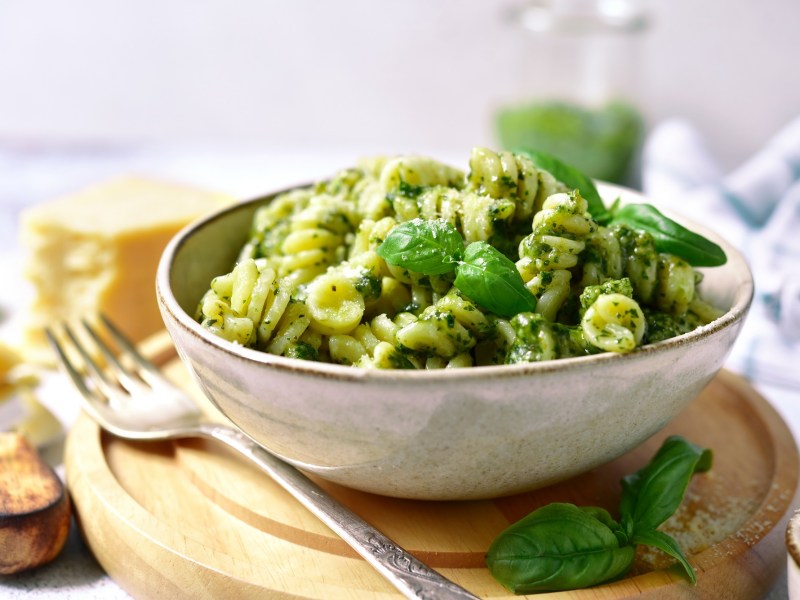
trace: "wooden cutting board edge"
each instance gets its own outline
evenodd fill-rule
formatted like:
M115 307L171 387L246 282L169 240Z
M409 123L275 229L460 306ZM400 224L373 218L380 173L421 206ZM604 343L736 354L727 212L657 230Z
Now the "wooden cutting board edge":
M72 431L67 445L68 483L73 497L79 499L78 522L86 542L100 563L120 586L135 597L153 597L176 598L223 598L234 588L239 598L263 597L264 589L198 562L193 563L174 548L174 534L133 500L115 479L101 452L83 452L89 439L96 451L102 443L102 432L88 417L82 416ZM678 572L660 571L636 576L597 588L552 594L540 594L535 597L565 599L638 597L645 598L717 598L724 591L734 589L749 597L770 589L782 569L782 563L774 559L784 551L784 533L792 507L798 507L798 453L794 438L779 415L743 378L724 371L716 378L734 392L745 396L757 422L769 433L763 440L773 444L775 482L771 491L738 534L693 557L692 561L699 573L714 572L714 577L701 577L701 585L690 587ZM274 592L274 597L303 597L312 590L296 589L297 595ZM396 597L396 593L388 585L385 593L372 593L371 598ZM160 352L158 362L166 361L174 355L156 343ZM441 569L443 573L456 579L458 569ZM183 562L181 569L163 569L177 561ZM724 590L708 586L712 582L725 582ZM754 582L751 574L758 571L762 577ZM780 514L776 514L776 506L788 507ZM154 573L159 574L158 586L154 586ZM81 448L70 440L82 440ZM148 548L141 548L144 540Z

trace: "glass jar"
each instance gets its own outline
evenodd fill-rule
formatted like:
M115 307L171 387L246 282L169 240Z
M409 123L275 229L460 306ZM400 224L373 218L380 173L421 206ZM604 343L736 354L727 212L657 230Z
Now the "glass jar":
M645 129L643 112L644 96L640 66L644 34L647 29L647 19L637 0L531 0L513 11L512 20L519 42L512 95L495 114L495 129L500 145L509 150L529 148L547 152L596 179L636 186L638 156Z

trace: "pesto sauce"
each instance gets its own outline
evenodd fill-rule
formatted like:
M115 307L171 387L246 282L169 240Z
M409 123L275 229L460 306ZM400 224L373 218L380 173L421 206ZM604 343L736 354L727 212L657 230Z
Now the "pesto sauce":
M364 269L359 276L354 282L354 287L362 296L367 301L377 300L380 296L382 289L382 283L381 279L373 275L371 271Z
M634 293L632 284L628 277L624 277L616 280L608 280L598 285L586 286L580 296L580 305L585 312L597 299L601 294L620 294L634 299Z
M285 357L316 361L319 357L318 352L313 346L305 342L294 342L296 343L290 344L285 353Z
M687 332L691 331L701 324L698 319L690 313L683 317L676 317L662 311L642 306L642 310L645 316L647 327L645 337L641 344L652 343L672 338Z

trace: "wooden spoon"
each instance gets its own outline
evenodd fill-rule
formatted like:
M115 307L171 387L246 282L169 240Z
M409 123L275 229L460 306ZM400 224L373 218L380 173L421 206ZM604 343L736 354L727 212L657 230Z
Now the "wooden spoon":
M15 433L0 433L0 574L13 574L45 564L57 556L65 544L70 526L70 502L63 483L50 466L42 460L33 446L22 435Z

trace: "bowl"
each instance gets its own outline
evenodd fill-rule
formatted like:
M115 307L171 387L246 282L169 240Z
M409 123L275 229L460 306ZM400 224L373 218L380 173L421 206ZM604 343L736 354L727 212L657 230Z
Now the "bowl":
M499 497L538 488L578 475L622 455L660 430L694 399L722 367L742 325L753 296L753 278L745 261L738 251L706 227L670 216L718 243L729 257L725 266L706 269L701 291L705 298L726 311L722 317L691 332L620 355L609 353L535 363L421 371L367 369L281 357L235 345L205 330L193 317L199 301L214 276L229 272L248 233L254 210L283 191L234 205L187 226L172 239L162 255L157 274L157 296L164 321L181 357L212 402L238 427L272 453L303 470L348 487L395 497L437 500ZM621 197L623 202L645 200L632 190L599 184L603 198Z

